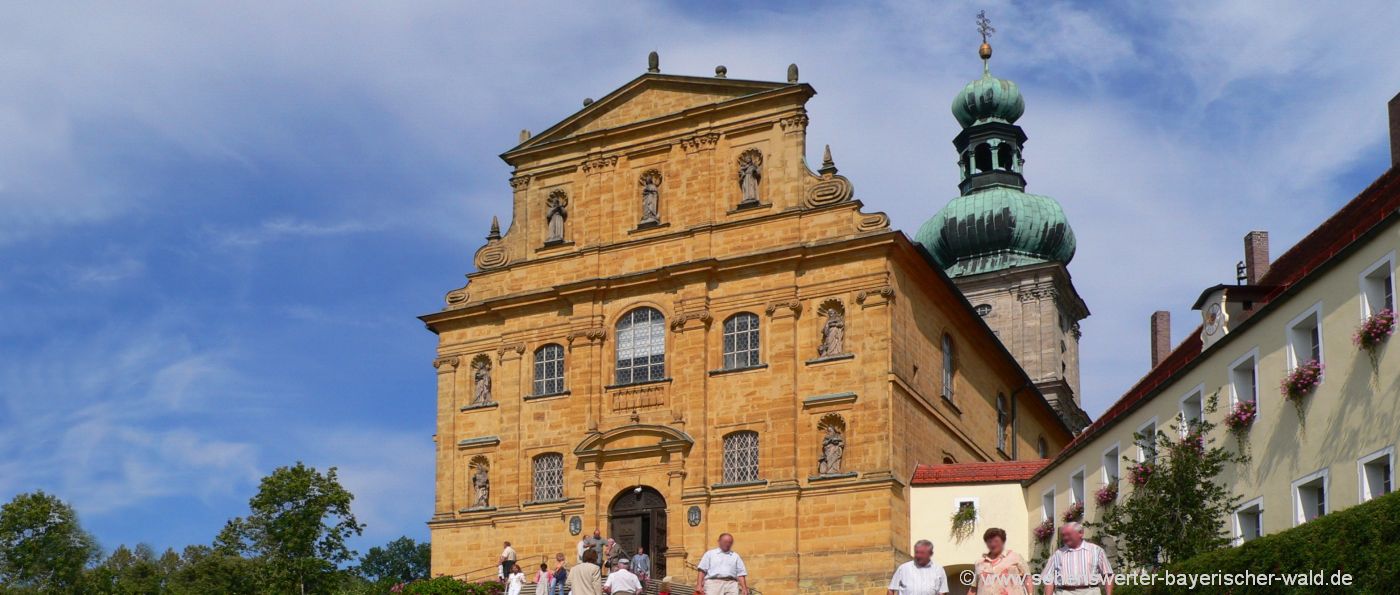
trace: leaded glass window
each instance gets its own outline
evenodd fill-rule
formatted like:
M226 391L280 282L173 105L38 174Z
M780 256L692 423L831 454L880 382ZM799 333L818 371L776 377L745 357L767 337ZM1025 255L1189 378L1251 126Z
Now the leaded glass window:
M535 457L533 461L533 500L538 501L556 500L564 498L563 483L563 458L561 454L555 453L546 453Z
M750 313L739 313L729 318L724 322L723 331L723 369L738 369L760 365L759 352L759 317Z
M549 344L541 347L534 352L534 372L533 395L547 395L560 393L564 391L564 351L561 345L555 344Z
M749 431L739 431L725 436L723 440L723 483L739 483L759 481L759 436L757 432Z
M664 318L660 312L654 309L645 307L630 311L617 323L616 364L616 384L622 385L661 380L665 375L665 349Z

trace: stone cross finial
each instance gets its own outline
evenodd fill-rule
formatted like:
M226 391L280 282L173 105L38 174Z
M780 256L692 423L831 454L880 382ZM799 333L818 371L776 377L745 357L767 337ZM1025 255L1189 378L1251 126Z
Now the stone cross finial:
M795 63L788 65L787 74L787 83L797 83L799 79L799 70L797 65Z
M651 51L648 56L648 65L647 72L652 73L659 73L659 54L655 51Z
M519 142L523 143L528 140L532 136L531 132L527 129L521 129L519 136Z

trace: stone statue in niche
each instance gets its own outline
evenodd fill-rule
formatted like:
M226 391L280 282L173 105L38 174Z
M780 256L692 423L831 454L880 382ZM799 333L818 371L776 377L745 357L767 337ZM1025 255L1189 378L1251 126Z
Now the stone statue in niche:
M654 225L659 223L659 186L661 182L661 177L659 172L652 170L643 174L640 180L642 199L642 215L640 225Z
M762 175L762 155L758 150L752 149L742 153L739 159L738 179L742 194L741 207L759 204L759 187Z
M473 379L474 385L472 405L484 405L492 402L492 393L491 366L490 362L485 358L479 358L473 361Z
M845 443L845 437L835 423L827 424L825 436L822 441L822 452L819 462L818 473L822 475L832 475L841 473Z
M474 508L487 508L489 505L490 483L489 474L485 465L478 465L475 472L472 477L472 483L474 491Z
M567 215L568 197L562 190L556 190L549 195L546 202L546 214L547 226L546 243L555 243L564 241L564 225Z
M838 306L829 306L825 313L827 319L822 328L822 341L818 350L819 356L825 357L845 354L844 345L844 314Z

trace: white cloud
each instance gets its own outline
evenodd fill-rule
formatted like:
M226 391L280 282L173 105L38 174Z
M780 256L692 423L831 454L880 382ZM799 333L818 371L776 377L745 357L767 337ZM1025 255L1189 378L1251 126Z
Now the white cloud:
M270 242L291 239L305 239L335 237L370 232L382 229L382 225L374 225L357 221L345 221L330 223L308 221L287 217L279 217L266 220L251 228L226 230L209 230L208 234L212 237L215 246L226 248L254 248Z

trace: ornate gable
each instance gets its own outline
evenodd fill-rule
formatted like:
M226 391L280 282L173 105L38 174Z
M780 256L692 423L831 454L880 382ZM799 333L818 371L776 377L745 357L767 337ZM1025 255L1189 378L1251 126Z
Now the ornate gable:
M670 115L678 115L690 110L783 88L805 86L800 84L703 77L666 75L647 72L539 134L532 137L502 155L507 162L515 163L515 156L535 148L593 132L631 125L640 124Z

